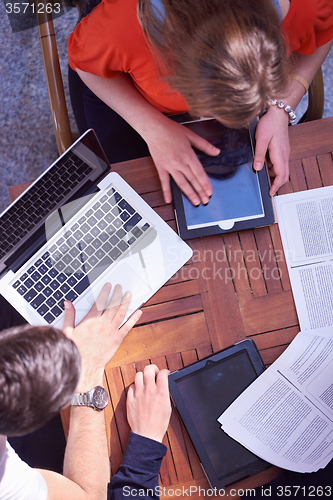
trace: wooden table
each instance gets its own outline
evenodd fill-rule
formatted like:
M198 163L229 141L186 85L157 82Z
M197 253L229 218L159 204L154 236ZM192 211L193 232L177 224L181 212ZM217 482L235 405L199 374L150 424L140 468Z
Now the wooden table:
M125 339L115 356L108 365L105 373L111 401L106 410L107 429L110 448L111 472L115 473L120 463L129 433L125 405L127 388L133 382L136 371L142 370L147 363L154 363L161 368L168 367L171 372L247 337L254 339L266 365L271 364L285 349L298 332L299 327L281 241L277 224L271 226L243 232L190 240L194 257L145 304L140 322ZM290 165L290 182L280 189L280 194L333 184L332 152L333 148L333 117L322 120L290 127L291 152ZM164 498L177 497L171 493L177 488L196 486L209 489L208 483L187 435L174 410L165 441L168 451L162 462L160 484L168 494ZM164 203L157 174L151 158L144 158L112 166L156 211L172 228L176 229L172 206ZM273 467L261 473L226 488L226 493L231 489L250 488L268 481L280 473L277 468Z

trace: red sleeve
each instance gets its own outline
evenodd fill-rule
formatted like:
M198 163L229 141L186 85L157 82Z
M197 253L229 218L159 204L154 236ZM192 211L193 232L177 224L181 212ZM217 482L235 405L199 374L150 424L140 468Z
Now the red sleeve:
M68 45L68 54L69 64L74 71L77 68L90 73L107 78L111 78L116 76L127 69L126 54L131 52L131 48L135 42L135 38L137 31L132 28L130 12L130 7L133 7L133 0L104 0L98 4L88 16L84 17L69 36Z
M290 52L297 52L308 55L313 53L319 47L330 41L333 37L333 0L291 0L290 8L281 26L289 42L289 48Z

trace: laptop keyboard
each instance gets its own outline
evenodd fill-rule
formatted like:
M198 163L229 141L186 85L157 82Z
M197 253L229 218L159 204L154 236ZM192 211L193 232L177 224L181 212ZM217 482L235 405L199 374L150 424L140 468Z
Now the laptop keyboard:
M151 226L122 196L122 195L112 187L107 191L103 191L94 197L93 201L86 206L75 219L64 226L61 236L55 235L41 253L29 262L16 278L12 286L48 323L52 323L64 310L63 303L65 299L73 301L80 295L114 262L120 259L147 231Z
M84 162L76 155L70 152L60 160L42 177L13 205L3 215L0 220L0 260L6 256L11 250L23 240L25 236L41 223L41 222L56 206L60 206L69 194L72 193L74 188L88 177L93 168Z

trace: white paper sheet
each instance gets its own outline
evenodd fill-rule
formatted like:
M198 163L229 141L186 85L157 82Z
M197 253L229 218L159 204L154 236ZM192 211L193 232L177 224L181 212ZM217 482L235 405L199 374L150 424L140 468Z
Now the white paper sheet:
M279 196L274 198L278 222L293 292L296 307L301 329L303 332L318 328L333 327L333 186L332 186Z
M254 381L218 419L226 433L263 459L277 466L297 472L313 472L325 467L333 457L333 328L315 330L310 333L300 332L284 353L259 378Z

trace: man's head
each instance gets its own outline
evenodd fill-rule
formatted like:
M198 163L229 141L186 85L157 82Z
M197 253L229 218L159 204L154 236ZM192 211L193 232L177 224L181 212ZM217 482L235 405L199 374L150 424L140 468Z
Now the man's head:
M22 435L33 431L43 425L64 407L68 405L78 383L80 374L80 356L76 345L60 331L51 327L23 325L0 332L0 434L9 435Z

